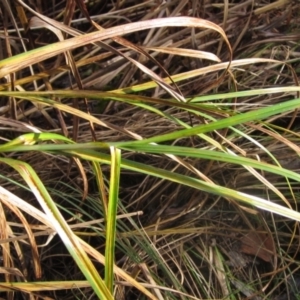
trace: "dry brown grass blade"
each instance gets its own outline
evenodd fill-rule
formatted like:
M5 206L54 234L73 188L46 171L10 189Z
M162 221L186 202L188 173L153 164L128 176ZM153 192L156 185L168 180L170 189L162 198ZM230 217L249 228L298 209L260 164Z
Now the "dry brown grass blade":
M40 130L26 123L16 120L14 120L0 116L0 124L3 126L9 126L11 130L13 130L19 132L41 132Z
M113 51L122 56L126 59L128 60L140 69L143 73L148 75L151 78L160 86L164 89L173 97L179 101L186 102L175 82L173 81L171 77L166 70L158 61L151 57L148 53L144 51L141 47L137 46L123 38L118 36L119 37L113 37L112 40L113 40L121 45L125 46L127 48L132 49L137 52L140 53L152 61L157 65L160 67L170 80L175 86L175 90L170 86L165 83L158 75L145 66L140 62L125 55L117 50L113 49L110 49ZM93 21L94 26L98 29L100 30L104 30L103 28L98 25L94 22Z
M0 267L0 273L9 274L13 276L17 276L21 278L23 277L23 275L20 271L19 269L15 268L8 268Z
M153 77L155 81L165 89L172 95L176 98L181 101L184 101L184 99L180 94L180 93L177 87L177 92L175 91L150 70L143 65L130 58L126 58L129 59L141 69L146 73ZM78 32L77 32L70 28L43 16L42 18L48 23L53 25L60 29L73 35L78 35ZM136 49L136 51L140 52L143 50L138 47L120 37L112 37L114 40L119 39L119 41L118 42L124 45L129 48ZM101 42L101 46L107 49L125 57L124 55L117 50L111 49L111 47L102 43ZM222 81L225 74L224 72L223 75L211 86L208 88L210 89L217 84L217 83ZM154 59L146 53L144 53L150 60ZM162 65L158 64L158 62L155 63L161 67L159 68L164 69ZM174 83L172 79L170 81ZM226 43L229 45L227 40ZM41 16L38 17L41 18ZM224 39L224 34L223 37ZM176 83L175 86L176 88Z
M85 45L89 43L92 43L114 37L138 31L167 26L180 27L208 28L217 31L223 38L228 46L230 59L232 56L230 44L224 31L218 26L211 22L205 20L187 17L175 17L173 18L149 20L113 27L100 32L93 32L57 43L51 45L51 47L47 46L39 49L33 50L25 55L15 56L13 63L9 64L4 60L0 62L0 77L3 77L10 73L18 71L28 66L42 61L58 55L62 53ZM230 64L228 64L227 69L229 68Z
M18 14L22 25L25 32L25 35L28 39L30 46L33 50L36 46L30 30L29 29L29 22L22 6L21 5L17 5ZM57 124L56 124L50 116L43 108L38 105L36 108L38 112L42 114L45 118L53 127L54 128L58 128ZM68 134L66 129L66 125L61 115L60 111L57 111L57 116L61 126L63 133L67 136ZM42 77L45 84L48 90L52 90L51 84L49 83L47 75L46 77ZM41 77L32 75L32 79L33 85L34 83L35 90L38 90L36 80L41 78ZM41 72L45 70L44 66L40 63L38 63L38 66ZM35 74L32 66L29 66L31 73L31 74ZM18 90L23 90L22 86L17 86ZM25 50L26 53L26 49L25 45L23 42L23 47ZM19 29L17 27L17 33L18 31L20 37ZM17 116L18 119L21 116Z
M155 281L151 275L147 266L145 263L141 263L139 267L141 268L147 281L149 281L150 284L153 285L153 290L159 300L163 300L164 299L159 289L155 288L156 284Z
M224 62L189 71L178 74L172 76L172 78L176 83L180 80L188 79L192 79L195 77L202 75L206 75L210 73L222 70L227 70L229 63L230 65L230 69L233 70L238 67L256 64L263 63L273 63L272 67L279 64L280 65L285 63L280 61L272 59L258 58L250 58L248 59L233 60L232 62ZM134 90L135 89L142 90L151 88L156 87L156 82L147 82L134 86ZM113 90L112 92L123 93L132 93L133 87L125 87L125 88ZM170 83L169 78L164 78L165 83ZM276 87L272 88L273 93L276 91Z
M83 15L86 17L88 21L92 24L93 21L92 20L90 17L90 16L87 9L84 1L82 0L75 0L76 3Z
M76 63L71 51L67 51L69 52L66 52L67 58L68 56L67 62L71 70L76 82L79 89L83 89L83 86L78 68L76 67ZM71 21L73 18L73 16L75 8L75 1L68 1L67 4L66 11L68 12L64 17L64 24L65 24L69 27L70 27ZM79 119L77 116L73 116L73 140L77 142L78 135L79 123ZM92 137L93 135L93 140L96 141L96 139L95 130L92 122L90 122L90 126ZM85 108L89 115L90 114L90 110L88 104L88 102L86 98L84 98ZM78 99L74 99L73 102L73 107L78 109ZM76 1L80 6L80 1Z
M0 203L0 225L1 235L0 233L1 239L7 239L8 237L8 229L7 231L8 226L2 203ZM11 258L11 253L10 249L9 244L0 245L2 246L2 253L3 265L5 268L9 268L13 266L11 264L13 260ZM5 274L5 278L6 282L7 282L11 281L11 277L9 274Z
M156 51L157 52L170 54L174 55L178 55L186 57L192 57L200 59L204 59L217 62L221 62L220 58L214 54L210 52L208 52L197 50L180 48L166 47L142 47L146 50Z
M83 87L78 69L77 68L74 58L71 52L72 51L67 51L63 54L65 55L66 64L71 70L71 71L79 89L83 89ZM62 32L57 28L50 24L38 18L34 17L33 19L32 17L30 24L34 27L36 26L49 29L51 31L56 35L59 41L63 41L64 40L64 36ZM75 114L73 117L73 128L72 132L73 136L73 140L76 141L78 136L79 120L79 119ZM61 126L65 136L69 136L68 135L65 123L58 109L58 117L60 121ZM74 98L73 101L73 107L78 110L79 106L78 103L78 99ZM94 132L93 125L91 122L91 131L94 136ZM87 112L89 113L89 111L87 103L87 99L85 99ZM48 89L52 90L51 86L49 85L48 84Z
M7 29L9 28L8 23L8 18L9 16L15 26L15 28L17 28L15 18L14 20L14 15L9 4L6 0L5 0L2 2L5 8L5 11L4 16L2 11L0 9L0 14L2 18L4 27L5 44L6 52L7 57L11 57L13 56L12 52L11 45L9 38L9 35ZM16 109L16 101L13 97L9 97L9 102L10 112L11 118L16 119L17 114ZM14 91L15 89L15 73L12 73L6 76L5 77L5 78L9 85L9 90Z
M67 25L68 26L72 25L71 24L72 19L75 17L74 12L75 14L76 2L72 0L68 0L67 2L66 0L66 5L64 11L63 19L63 23Z
M234 53L240 43L242 39L246 33L249 28L249 25L252 19L252 14L254 6L254 2L252 2L251 11L248 18L246 23L244 27L242 29L232 48Z
M82 180L83 186L82 196L82 200L85 200L88 195L88 182L86 173L84 168L81 162L78 158L75 157L71 159L75 162L75 163L78 169Z
M215 244L211 249L213 258L213 263L214 261L216 275L218 280L223 294L223 298L227 298L230 295L229 290L227 285L227 281L226 272L224 266L224 261L221 257L219 251L216 246Z
M292 1L288 0L279 0L265 5L264 5L261 7L254 10L254 14L258 15L261 14L266 13L274 9L276 9L280 8L285 5L290 3Z
M102 204L103 210L104 219L107 220L108 204L108 195L107 188L105 184L101 164L96 162L93 162L92 165L96 175L96 181L98 188L98 189L100 192L100 200Z
M34 267L34 270L36 278L41 278L42 276L42 271L40 263L40 259L38 250L35 238L30 225L23 214L20 211L17 207L6 201L4 200L6 199L1 199L3 203L7 206L10 211L14 213L21 222L23 226L23 227L27 233L31 250L32 254L32 259Z
M45 236L49 237L48 238L47 242L43 244L39 244L37 248L42 248L48 245L49 241L51 241L51 240L55 234L54 230L49 228L49 226L45 225L31 225L31 229L33 230L37 230L38 232L33 233L34 237ZM69 227L75 230L86 229L87 229L100 224L101 223L105 222L105 218L100 218L102 219L98 219L77 224L73 224ZM26 244L26 239L28 239L28 235L24 234L16 236L12 233L14 232L9 232L9 238L0 240L0 245L12 242L21 241ZM143 215L143 211L138 211L138 212L121 215L117 215L117 219L127 219L135 216L139 216ZM18 223L7 222L8 225L12 227L12 226L16 227L20 227L22 226ZM122 237L126 237L134 235L136 233L133 233L129 234L121 234Z

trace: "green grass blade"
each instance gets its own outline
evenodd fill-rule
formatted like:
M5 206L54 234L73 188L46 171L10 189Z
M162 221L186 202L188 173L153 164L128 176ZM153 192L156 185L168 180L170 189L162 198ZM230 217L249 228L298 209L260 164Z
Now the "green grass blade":
M105 282L107 286L111 293L113 292L113 284L114 274L113 270L114 262L115 244L116 234L116 220L118 204L119 190L120 173L121 155L121 151L111 146L111 173L110 180L109 197L109 201L107 219L106 234L105 263Z
M131 151L133 150L146 153L159 154L169 154L186 157L190 157L215 161L220 161L234 164L238 164L251 167L289 178L300 182L300 175L297 173L290 170L284 168L259 161L253 159L224 152L209 150L200 149L196 148L167 146L163 145L156 145L151 144L147 145L140 145L131 147L130 145L127 147L122 147L122 149Z
M126 150L156 154L170 154L180 156L219 161L247 166L279 175L298 181L300 181L300 175L293 171L270 164L262 162L249 158L231 154L226 152L221 152L213 150L207 150L194 148L151 144L143 145L144 144L138 145L131 143L129 143L119 148ZM87 158L87 159L91 160L98 156L98 155L102 157L104 154L92 150L96 150L107 149L109 145L114 146L119 145L120 142L112 143L90 142L92 143L72 144L56 144L21 146L15 146L13 150L18 152L25 151L32 151L53 152L67 154L71 152L78 156ZM8 149L4 145L0 147L0 152L8 152L12 150Z
M131 146L152 143L157 143L164 142L181 138L188 137L202 133L210 132L216 130L226 128L251 121L262 120L268 117L285 112L294 110L300 107L300 98L282 103L276 104L270 107L267 107L240 114L207 124L196 126L192 128L188 129L178 130L178 131L149 138L143 140L117 143L118 146L125 146L130 144Z
M300 221L300 213L267 200L255 196L240 192L224 187L187 176L175 173L165 170L140 163L129 161L131 160L122 159L121 163L121 167L135 172L142 173L178 183L197 189L224 197L230 199L234 199L256 207L265 210L278 214L297 221ZM92 151L79 152L73 151L68 151L69 155L79 156L83 159L97 161L108 164L111 163L109 155Z

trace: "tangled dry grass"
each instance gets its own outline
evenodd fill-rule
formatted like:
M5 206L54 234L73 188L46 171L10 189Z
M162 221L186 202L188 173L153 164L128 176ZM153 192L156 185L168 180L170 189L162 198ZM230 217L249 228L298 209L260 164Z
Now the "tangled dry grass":
M26 132L58 133L80 143L93 141L120 142L148 138L181 130L184 123L192 127L284 102L299 95L290 86L298 86L300 22L298 1L203 1L199 0L147 1L50 1L4 1L0 3L2 17L1 28L1 55L2 59L50 44L117 26L160 18L193 17L209 21L223 29L230 44L230 49L223 36L212 27L201 30L188 27L155 27L83 45L71 51L45 58L31 57L25 66L16 67L1 79L0 90L24 92L39 91L53 92L52 98L58 105L46 105L24 98L0 97L0 137L2 145ZM149 290L154 299L296 299L299 277L299 225L296 221L238 202L233 198L190 188L181 182L172 182L128 169L121 172L115 260L116 265ZM3 261L0 289L3 299L93 299L97 298L60 238L28 212L21 214L11 206L1 203L1 242ZM99 187L90 162L78 164L61 154L55 155L50 152L31 151L4 153L3 157L27 162L36 171L73 231L99 253L105 252L105 213L99 197ZM164 144L214 151L218 145L261 162L278 163L285 169L299 171L299 157L295 150L299 139L298 110L266 117L263 121L242 123L234 131L230 126L209 132L205 137L197 135L173 140ZM297 210L299 195L298 182L261 171L255 175L241 164L186 157L179 161L162 153L147 153L127 150L122 153L122 158L190 177L200 176L204 181L266 199ZM35 197L17 172L1 163L0 181L1 187L40 209ZM114 292L115 299L146 299L146 295L116 273ZM126 101L94 99L79 93L86 90L131 96ZM63 104L97 118L98 124L72 112L61 109ZM105 185L101 193L107 193L111 168L107 165L101 165ZM248 97L213 98L229 92L250 92ZM59 97L56 92L78 91L78 97ZM195 113L196 106L184 109L185 102L202 104L200 114ZM5 282L23 282L24 286L13 289L6 286ZM93 256L93 262L100 274L104 273L103 265ZM28 240L29 230L34 235L34 242ZM179 100L177 105L170 105L172 99ZM282 92L273 93L280 88Z

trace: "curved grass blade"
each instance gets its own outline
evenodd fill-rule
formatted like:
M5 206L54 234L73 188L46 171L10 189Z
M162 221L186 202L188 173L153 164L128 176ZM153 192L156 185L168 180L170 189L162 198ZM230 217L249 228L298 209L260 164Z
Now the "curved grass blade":
M221 27L213 23L203 19L188 17L171 17L167 18L155 19L131 23L106 29L102 31L98 31L86 34L62 41L62 42L55 43L16 55L10 58L4 59L0 61L0 77L4 77L8 74L15 72L32 64L37 63L55 56L59 54L85 45L89 43L93 43L99 41L130 33L153 28L158 28L170 26L177 27L203 28L217 31L225 41L228 47L230 55L230 59L231 61L232 54L231 47L225 33ZM230 63L227 63L229 68Z

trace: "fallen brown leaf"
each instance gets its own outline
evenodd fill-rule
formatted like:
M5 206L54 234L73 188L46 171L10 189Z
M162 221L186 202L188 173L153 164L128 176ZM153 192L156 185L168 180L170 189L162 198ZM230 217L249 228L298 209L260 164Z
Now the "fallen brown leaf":
M267 262L271 262L275 252L273 240L271 236L267 233L252 231L245 235L241 240L241 247L240 251L245 254L253 255Z

